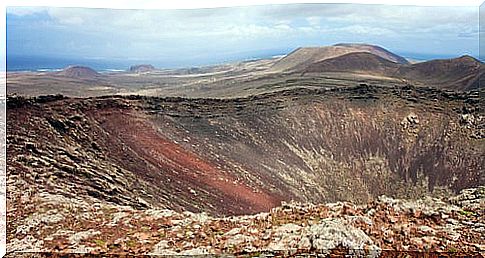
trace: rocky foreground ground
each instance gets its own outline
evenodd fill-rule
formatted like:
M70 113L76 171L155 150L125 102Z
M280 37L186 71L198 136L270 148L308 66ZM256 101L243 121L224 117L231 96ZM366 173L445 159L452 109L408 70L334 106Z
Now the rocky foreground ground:
M483 257L485 250L485 187L464 190L454 197L433 198L429 197L413 201L394 199L384 196L365 205L355 205L343 202L316 205L289 202L268 212L251 215L215 218L203 213L179 212L163 209L136 210L127 206L118 206L43 193L33 196L26 191L15 206L9 205L7 239L7 250L11 256L25 254L29 252L110 254L159 255L201 255L205 254L270 255L321 254L383 257L398 251L408 255L413 251L428 252L438 252L442 255Z

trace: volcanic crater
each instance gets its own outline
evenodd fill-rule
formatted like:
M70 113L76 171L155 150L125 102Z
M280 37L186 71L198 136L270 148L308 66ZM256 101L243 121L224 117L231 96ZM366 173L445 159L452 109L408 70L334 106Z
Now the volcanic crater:
M131 96L109 96L80 99L56 96L27 99L21 97L9 98L7 126L10 133L8 137L9 169L11 176L24 177L38 188L71 196L84 196L136 207L163 207L177 210L204 211L220 215L249 214L264 211L290 200L316 203L334 201L348 201L364 203L382 194L398 197L417 197L435 191L458 191L465 188L483 185L483 144L484 130L477 92L454 93L430 88L399 87L385 88L363 84L343 89L299 89L235 99L196 99Z

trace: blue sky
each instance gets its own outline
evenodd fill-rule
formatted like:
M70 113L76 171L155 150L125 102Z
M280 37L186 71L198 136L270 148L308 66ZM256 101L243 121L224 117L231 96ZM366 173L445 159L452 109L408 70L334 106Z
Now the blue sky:
M327 45L343 42L362 42L379 45L401 55L418 58L453 57L465 54L478 56L478 7L430 7L346 4L291 4L188 10L132 10L38 7L7 7L7 56L28 56L62 58L117 61L130 64L150 62L163 67L209 64L246 58L262 57L289 52L297 47Z

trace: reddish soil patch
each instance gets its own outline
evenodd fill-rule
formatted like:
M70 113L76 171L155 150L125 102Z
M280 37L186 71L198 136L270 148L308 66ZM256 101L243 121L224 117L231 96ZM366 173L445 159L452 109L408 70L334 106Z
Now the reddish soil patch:
M210 193L210 195L221 200L211 200L210 203L216 206L220 206L221 210L228 209L228 214L239 213L252 213L266 211L280 204L281 199L264 192L263 189L254 189L234 178L229 173L217 168L212 164L163 136L145 114L135 111L106 110L96 114L97 119L103 121L102 127L142 158L161 171L162 175L172 178L182 183L183 189L178 189L180 194L191 195L188 191L189 187L197 192L201 189ZM193 200L207 203L210 200Z

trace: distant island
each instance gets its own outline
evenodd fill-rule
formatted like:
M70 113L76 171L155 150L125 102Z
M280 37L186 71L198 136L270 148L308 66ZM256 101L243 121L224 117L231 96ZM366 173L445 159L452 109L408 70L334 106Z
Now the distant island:
M147 64L142 64L138 65L135 65L130 67L129 70L131 72L135 72L139 73L152 71L156 69L155 68L153 65Z

